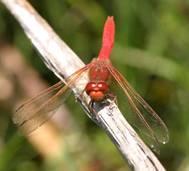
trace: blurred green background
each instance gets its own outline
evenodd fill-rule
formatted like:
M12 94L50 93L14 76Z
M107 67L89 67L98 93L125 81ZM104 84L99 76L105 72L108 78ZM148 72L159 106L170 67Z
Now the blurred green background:
M189 1L181 0L144 0L140 1L126 0L112 0L108 1L104 0L93 0L89 1L85 0L56 0L52 1L48 0L31 0L30 2L35 8L48 22L57 33L81 58L86 64L98 54L101 44L101 37L103 25L108 15L114 15L116 24L116 41L111 58L113 63L123 74L131 84L148 102L160 115L169 129L170 135L170 141L166 144L160 146L160 154L156 155L168 171L185 171L189 170L189 68ZM0 171L22 171L56 170L53 165L49 166L49 164L28 141L17 133L17 129L10 119L14 108L13 103L22 91L20 90L7 98L0 98ZM127 165L124 161L115 147L104 132L85 116L79 105L75 105L75 101L72 96L66 103L72 115L73 119L77 124L79 133L84 135L88 140L87 156L95 154L95 164L99 167L95 170L111 171L115 171L129 170ZM5 45L12 46L20 51L26 64L35 69L40 75L40 77L51 85L59 80L43 65L39 54L25 35L21 27L4 6L0 3L0 45L1 51ZM4 68L1 64L0 73L0 80L5 79L11 80L12 89L16 91L17 82L13 74L9 71L4 72ZM67 151L67 170L77 170L77 167L69 167L75 164L72 155L70 147ZM0 94L9 88L1 85L2 81L0 81ZM79 158L87 152L84 150L75 158ZM119 101L119 106L124 106L124 101ZM118 93L119 99L122 98L123 93ZM129 113L129 109L123 109L125 113ZM80 145L84 142L81 138Z

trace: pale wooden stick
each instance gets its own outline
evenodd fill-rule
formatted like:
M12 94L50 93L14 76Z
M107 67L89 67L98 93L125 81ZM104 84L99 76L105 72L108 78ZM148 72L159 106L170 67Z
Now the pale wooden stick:
M84 65L74 52L54 33L52 29L47 23L32 7L27 1L23 0L0 0L9 10L15 17L21 25L29 38L37 49L41 54L44 61L48 68L52 70L61 80L63 80L80 68L84 66ZM134 170L139 171L161 171L165 170L164 168L149 148L145 145L125 119L115 104L111 103L109 106L98 112L98 117L94 116L93 114L89 114L95 122L97 122L107 133L113 141L124 157L133 168ZM89 111L86 104L81 101L82 105L86 111ZM80 90L75 90L78 94Z

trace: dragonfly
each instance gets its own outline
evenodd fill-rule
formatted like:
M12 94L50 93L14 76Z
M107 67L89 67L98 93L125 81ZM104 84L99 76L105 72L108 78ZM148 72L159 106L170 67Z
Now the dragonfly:
M139 120L142 126L144 133L149 137L155 142L162 143L167 143L169 139L168 129L166 125L152 108L132 87L126 79L112 64L110 60L110 55L114 44L115 30L115 24L113 16L109 16L106 21L104 27L102 39L102 46L97 58L94 58L91 62L68 77L66 85L61 81L43 91L38 95L30 99L20 106L16 111L13 117L13 122L21 128L27 128L27 132L30 133L37 129L39 127L53 115L55 110L61 105L65 98L67 94L72 87L83 75L87 73L89 80L84 87L83 92L79 95L83 96L83 94L89 96L91 100L88 104L96 102L100 103L107 98L109 98L111 93L110 88L111 79L114 79L122 90L127 98L131 108L134 113Z

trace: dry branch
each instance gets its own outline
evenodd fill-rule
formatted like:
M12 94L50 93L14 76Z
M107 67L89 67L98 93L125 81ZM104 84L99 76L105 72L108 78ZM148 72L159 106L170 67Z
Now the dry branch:
M41 53L43 60L49 69L53 71L63 82L65 77L66 78L84 65L74 52L58 37L52 29L47 23L32 7L27 1L23 0L1 0L1 1L15 17L21 25L23 27L24 31L37 49ZM88 114L96 123L97 121L99 126L104 129L113 141L113 142L120 151L124 157L133 168L134 170L139 171L161 171L165 170L161 164L155 156L150 150L142 141L135 132L125 119L115 104L111 103L111 104L98 112L98 117L88 112ZM88 106L80 100L81 104L87 112L88 111L87 107ZM74 92L77 94L80 89L74 89ZM85 78L83 82L86 82Z

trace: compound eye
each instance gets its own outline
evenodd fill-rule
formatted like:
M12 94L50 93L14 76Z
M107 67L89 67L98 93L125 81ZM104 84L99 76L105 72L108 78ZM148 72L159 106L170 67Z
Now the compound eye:
M97 85L96 84L95 82L89 82L86 86L85 90L87 94L88 94L95 89Z
M106 82L99 82L97 85L97 86L99 89L99 90L104 92L108 91L109 88Z

